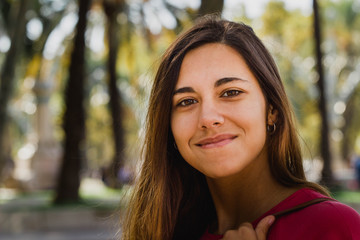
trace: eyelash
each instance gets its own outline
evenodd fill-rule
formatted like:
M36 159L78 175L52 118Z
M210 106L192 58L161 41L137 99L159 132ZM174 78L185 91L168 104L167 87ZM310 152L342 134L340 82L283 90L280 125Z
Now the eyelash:
M185 99L179 102L176 106L181 107L185 107L189 106L198 102L197 100L189 98L190 99ZM191 103L188 102L191 101Z
M241 93L242 93L242 91L234 89L230 89L232 90L227 90L222 93L221 96L222 97L227 97L229 98L237 96ZM229 96L224 96L227 95ZM229 94L230 93L232 94Z
M242 91L233 89L229 90L227 90L222 93L221 96L222 97L230 98L235 97L242 93ZM188 98L181 101L177 104L176 103L176 107L186 107L196 103L198 103L198 101L192 98ZM229 96L224 96L227 95Z

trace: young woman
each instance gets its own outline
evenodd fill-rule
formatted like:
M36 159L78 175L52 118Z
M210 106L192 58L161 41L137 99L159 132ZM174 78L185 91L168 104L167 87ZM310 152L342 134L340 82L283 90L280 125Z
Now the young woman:
M156 240L179 239L277 239L360 239L360 216L352 209L330 198L326 190L319 185L307 181L304 174L301 152L290 106L274 60L250 27L242 24L207 17L178 38L165 53L156 75L151 94L147 122L142 169L129 204L128 213L123 225L122 239L152 239Z

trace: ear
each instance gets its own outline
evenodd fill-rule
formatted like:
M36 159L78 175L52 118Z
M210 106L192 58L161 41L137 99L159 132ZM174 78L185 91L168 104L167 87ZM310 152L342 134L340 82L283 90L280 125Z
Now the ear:
M267 124L270 125L272 125L276 123L277 121L278 115L278 111L277 109L273 109L275 108L270 104L268 108L267 120Z

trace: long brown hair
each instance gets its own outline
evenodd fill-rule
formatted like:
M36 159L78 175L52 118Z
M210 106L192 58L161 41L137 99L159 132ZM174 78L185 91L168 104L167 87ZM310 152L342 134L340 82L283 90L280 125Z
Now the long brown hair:
M273 176L279 183L289 187L310 187L322 193L327 194L321 186L307 181L303 170L301 150L294 125L293 114L282 83L276 64L268 51L254 32L251 27L241 23L236 23L212 17L206 17L178 38L168 49L163 56L161 63L157 72L151 93L147 118L144 151L144 160L141 172L128 207L128 212L123 225L122 239L157 239L161 240L172 239L198 239L202 235L206 228L216 217L214 206L204 176L185 161L175 147L170 125L173 92L176 84L183 59L187 52L208 43L220 43L232 47L242 56L259 83L268 104L278 111L278 118L276 124L276 132L268 138L269 162Z

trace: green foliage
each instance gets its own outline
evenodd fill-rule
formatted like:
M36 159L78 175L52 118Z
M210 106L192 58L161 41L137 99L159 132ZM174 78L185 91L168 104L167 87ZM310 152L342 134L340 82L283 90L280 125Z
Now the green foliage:
M289 13L285 8L285 6L284 2L277 0L273 0L275 1L270 1L266 6L265 11L261 18L263 23L263 31L265 35L270 35L280 37L283 33L285 29L286 20L290 14Z
M354 123L354 119L358 119L360 105L348 104L350 100L359 94L359 81L354 78L355 74L359 75L360 57L360 49L359 14L360 8L358 3L352 0L340 1L322 1L321 9L323 28L323 38L324 62L328 95L328 108L330 112L331 131L330 135L336 137L331 139L333 146L337 146L342 142L350 147L342 149L338 147L333 148L335 156L345 159L353 150L360 148L354 144L360 133L360 126ZM299 131L306 143L312 147L312 156L319 155L319 133L320 120L318 116L317 101L318 94L315 86L317 76L314 70L313 23L312 15L308 16L299 11L288 11L282 1L276 0L268 3L262 16L262 27L260 31L262 37L277 61L287 91L295 110L299 125ZM346 113L336 113L333 106L339 102L344 102L346 107ZM332 135L333 131L339 132L343 135Z

